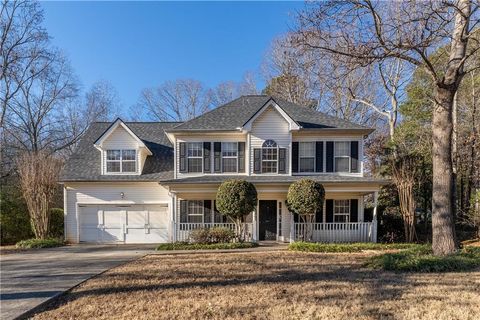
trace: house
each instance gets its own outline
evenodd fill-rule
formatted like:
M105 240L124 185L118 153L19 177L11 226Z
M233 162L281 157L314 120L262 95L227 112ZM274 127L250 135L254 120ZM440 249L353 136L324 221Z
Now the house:
M79 143L75 152L67 162L61 179L64 187L66 241L75 242L155 243L188 240L189 232L200 227L218 226L233 227L216 209L215 200L217 187L224 181L233 178L244 179L253 183L258 191L258 207L245 219L248 238L253 241L272 240L287 242L301 239L303 224L295 215L289 212L285 203L289 184L306 177L322 183L327 193L323 211L317 212L313 235L314 240L343 242L364 241L376 242L376 200L380 186L386 182L364 175L364 140L373 130L290 102L264 95L241 96L241 97L187 122L124 122L118 119L112 123L97 122L92 124ZM374 199L375 207L372 214L366 214L365 203L367 196Z

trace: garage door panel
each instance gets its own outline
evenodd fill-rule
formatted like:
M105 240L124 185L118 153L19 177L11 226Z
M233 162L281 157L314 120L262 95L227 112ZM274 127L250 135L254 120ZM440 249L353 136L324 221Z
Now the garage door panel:
M107 227L117 228L121 228L123 226L123 222L125 218L125 208L109 208L103 211L103 224Z
M143 210L130 210L128 211L127 212L127 225L130 227L134 227L134 226L143 228L146 223L147 219L147 212Z
M168 208L166 207L159 207L153 210L149 210L149 223L151 227L160 228L165 228L167 227L169 222L168 219Z

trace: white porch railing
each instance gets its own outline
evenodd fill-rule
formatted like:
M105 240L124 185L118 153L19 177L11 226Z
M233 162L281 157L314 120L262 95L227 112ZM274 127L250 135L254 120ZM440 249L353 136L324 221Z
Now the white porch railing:
M177 237L176 241L181 242L186 242L190 241L190 232L193 230L204 228L222 227L227 228L235 232L235 224L233 223L177 223L176 237ZM252 241L253 237L253 227L252 223L244 223L245 237L245 241Z
M292 231L294 232L293 237L294 241L328 242L376 242L376 222L359 222L357 223L295 223Z

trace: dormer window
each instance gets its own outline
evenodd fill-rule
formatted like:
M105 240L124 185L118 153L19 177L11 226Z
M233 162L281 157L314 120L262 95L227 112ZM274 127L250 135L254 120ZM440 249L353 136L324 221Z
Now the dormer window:
M136 173L136 150L107 150L106 163L106 173Z
M278 151L278 147L276 142L272 140L267 140L263 143L262 148L262 173L277 173Z

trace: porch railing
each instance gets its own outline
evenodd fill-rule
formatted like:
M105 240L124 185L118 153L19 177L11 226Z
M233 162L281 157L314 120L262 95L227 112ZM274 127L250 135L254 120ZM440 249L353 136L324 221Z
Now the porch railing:
M197 229L205 228L222 227L227 228L235 232L236 228L234 223L178 223L176 233L176 241L182 242L186 242L190 241L190 232ZM253 237L253 227L252 223L244 223L245 237L245 241L252 241Z
M376 222L359 222L355 223L295 223L293 230L293 241L299 241L324 242L376 242Z

